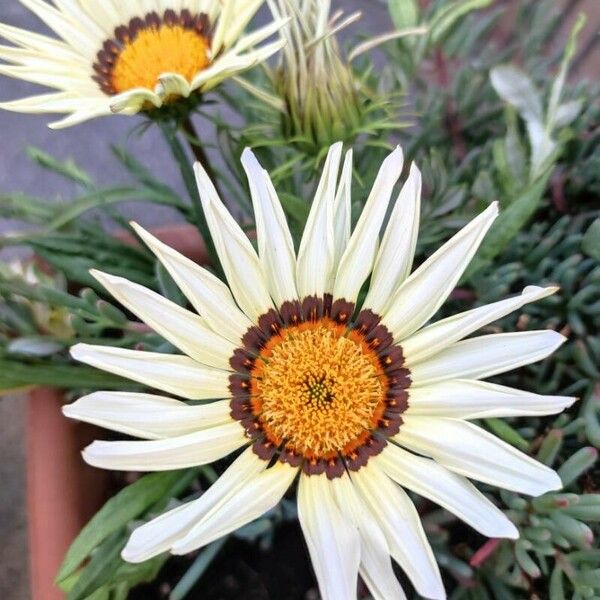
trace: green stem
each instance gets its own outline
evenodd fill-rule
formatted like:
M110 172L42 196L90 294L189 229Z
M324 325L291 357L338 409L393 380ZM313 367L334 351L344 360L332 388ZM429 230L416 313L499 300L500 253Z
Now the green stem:
M217 185L217 180L216 175L202 144L189 114L182 123L181 127L186 139L193 154L196 159L202 166L216 187Z
M220 276L222 274L220 263L208 226L201 203L192 166L184 148L179 139L176 130L166 123L160 123L159 126L177 164L192 204L193 219L201 234L205 242L211 266L217 271Z

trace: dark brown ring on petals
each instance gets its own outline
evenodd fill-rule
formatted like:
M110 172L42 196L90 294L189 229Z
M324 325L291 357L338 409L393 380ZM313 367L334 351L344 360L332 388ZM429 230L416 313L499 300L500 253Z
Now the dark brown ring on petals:
M397 434L401 429L403 412L408 408L410 382L410 371L406 368L402 348L393 344L393 337L378 315L367 309L359 312L354 319L355 304L342 299L334 300L328 293L322 299L312 296L300 301L284 302L277 312L274 308L259 317L257 325L248 329L242 340L242 347L236 349L230 360L231 367L235 372L230 376L231 416L243 426L257 456L267 461L276 460L301 468L308 475L325 474L330 480L341 476L347 471L356 471L366 465L370 457L379 454L387 444L387 439ZM320 322L331 331L344 332L368 354L373 356L379 379L385 384L381 404L373 417L373 424L354 442L340 449L337 455L304 455L288 445L288 441L270 437L272 431L261 422L260 403L254 396L253 381L259 381L269 362L273 349L289 335L293 336L295 331L318 328Z

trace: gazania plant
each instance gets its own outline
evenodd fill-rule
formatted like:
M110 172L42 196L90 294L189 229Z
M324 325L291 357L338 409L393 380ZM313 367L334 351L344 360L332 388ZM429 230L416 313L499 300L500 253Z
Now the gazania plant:
M229 286L136 226L137 230L199 314L184 309L127 280L97 271L94 275L114 297L185 354L168 355L103 346L77 345L70 350L74 359L190 400L220 399L193 407L165 396L98 391L64 407L64 414L151 441L94 442L82 455L92 466L131 471L151 471L191 467L218 460L242 448L242 453L202 497L169 511L135 531L121 554L126 561L141 562L168 550L178 554L194 551L271 510L298 478L298 514L323 598L344 600L356 597L358 571L373 594L381 598L403 597L389 555L404 569L418 593L428 598L446 598L440 574L415 508L402 486L435 500L487 536L517 538L516 526L468 481L468 477L534 496L562 488L558 474L467 421L476 417L553 414L572 404L575 398L536 395L478 380L545 358L565 341L555 331L534 331L488 335L461 341L468 334L518 308L555 292L556 288L527 287L520 295L443 319L424 327L452 291L498 213L494 203L411 273L419 222L421 175L413 165L379 244L378 235L404 161L399 147L385 160L355 228L350 232L352 153L347 152L338 186L342 147L338 144L330 149L296 257L282 209L269 177L249 151L243 155L256 218L258 254L222 203L205 172L196 164L199 193ZM356 302L367 277L371 277L364 302Z
M108 500L76 536L56 574L33 569L35 600L60 590L69 600L182 599L462 600L589 599L600 596L599 550L600 344L596 322L600 311L598 177L599 90L573 71L586 63L585 18L579 16L569 32L554 0L521 3L507 41L502 1L372 2L361 16L340 3L282 0L20 0L23 14L34 13L52 31L46 35L0 23L0 74L54 89L13 101L2 92L0 119L27 119L18 113L62 113L55 130L121 112L135 133L113 148L117 169L103 183L88 174L77 128L51 134L71 141L77 162L28 147L34 167L66 179L74 196L61 202L0 190L0 214L4 220L0 252L17 245L31 250L0 264L0 392L25 393L36 387L59 389L56 416L64 428L45 452L92 468L96 483L71 482ZM151 169L136 140L152 127L162 134L182 181L166 181ZM30 540L34 556L53 555L57 535ZM175 229L149 226L157 204L175 218ZM82 423L93 425L93 443L68 438ZM65 489L50 490L67 507L78 506ZM30 497L32 531L42 530Z

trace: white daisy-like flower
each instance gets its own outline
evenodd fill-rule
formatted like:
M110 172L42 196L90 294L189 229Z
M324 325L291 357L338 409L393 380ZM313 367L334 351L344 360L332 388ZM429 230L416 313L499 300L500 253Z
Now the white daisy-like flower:
M94 275L118 301L183 352L183 356L80 344L71 349L77 360L191 401L215 400L193 405L168 397L139 393L95 392L64 408L65 415L141 438L145 441L96 441L83 452L86 462L101 468L138 471L179 469L209 463L241 450L234 462L205 494L135 529L122 554L127 561L139 562L166 551L187 554L246 524L275 506L297 479L299 518L324 600L355 599L359 572L377 600L405 597L392 570L392 558L402 567L418 592L426 598L445 598L440 572L407 489L433 500L487 536L517 538L519 532L507 517L468 480L475 480L533 496L562 487L557 474L469 421L477 418L553 414L572 404L573 397L543 396L480 381L487 377L543 359L563 343L565 337L551 330L493 334L463 339L490 322L554 292L556 288L526 287L520 295L428 324L457 283L497 214L496 204L489 207L411 273L419 223L421 176L414 164L380 236L394 187L404 166L399 147L384 162L356 225L351 232L350 201L353 153L347 152L338 182L342 149L339 143L330 149L297 254L272 181L249 150L243 156L256 217L258 253L220 200L206 173L196 165L198 185L207 220L229 286L137 226L137 231L177 283L197 313L174 304L154 292L116 276L95 271ZM359 292L371 277L365 300L359 303Z
M58 89L53 92L2 103L0 108L28 113L68 113L67 117L49 125L54 128L67 127L95 117L117 112L127 114L158 108L177 99L208 91L227 78L238 74L267 59L281 48L284 42L279 40L254 48L279 30L287 21L278 20L246 35L243 31L265 0L83 0L19 0L58 35L57 39L0 23L0 36L12 44L0 46L0 74Z

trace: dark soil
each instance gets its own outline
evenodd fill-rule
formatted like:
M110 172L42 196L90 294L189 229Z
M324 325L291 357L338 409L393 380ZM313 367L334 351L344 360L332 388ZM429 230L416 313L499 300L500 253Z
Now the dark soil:
M258 546L234 538L230 539L193 589L186 597L190 600L318 600L319 597L306 548L299 526L295 524L285 524L277 528L271 547L267 550L261 550ZM183 558L172 558L167 563L157 579L153 584L136 588L130 595L131 600L164 600L190 565L195 555Z

